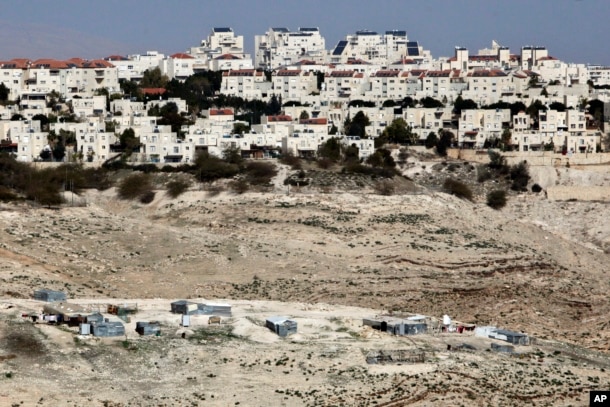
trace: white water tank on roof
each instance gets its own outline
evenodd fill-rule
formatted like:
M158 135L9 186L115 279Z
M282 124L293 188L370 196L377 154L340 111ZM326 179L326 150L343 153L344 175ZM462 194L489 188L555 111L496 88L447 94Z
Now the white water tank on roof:
M447 315L443 315L443 324L446 325L451 325L451 318Z

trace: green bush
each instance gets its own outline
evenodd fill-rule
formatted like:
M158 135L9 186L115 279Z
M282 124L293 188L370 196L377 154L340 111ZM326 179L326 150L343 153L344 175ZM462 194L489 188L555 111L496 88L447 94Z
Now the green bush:
M153 190L151 180L148 174L137 173L124 178L119 184L117 191L118 197L126 200L135 199L139 199Z
M520 163L510 167L510 177L512 181L511 189L515 191L523 192L527 191L527 185L530 179L527 163L524 161L520 162Z
M494 209L500 209L505 206L507 202L507 198L506 191L500 189L491 191L487 195L487 205Z
M173 180L167 183L167 195L172 198L176 198L185 192L190 187L190 183L185 180L180 179L176 180Z
M302 168L302 162L300 158L293 155L289 153L287 153L282 156L279 161L283 164L288 165L294 170L297 170Z
M154 199L156 194L155 192L151 190L146 192L142 195L139 197L139 201L144 204L146 204L151 203Z
M459 181L454 179L449 178L444 181L443 188L446 192L461 198L466 199L472 202L473 194L470 188L465 184Z
M253 185L265 185L270 183L272 178L277 175L277 169L275 164L267 162L257 161L251 161L246 164L245 168L246 178L249 183Z

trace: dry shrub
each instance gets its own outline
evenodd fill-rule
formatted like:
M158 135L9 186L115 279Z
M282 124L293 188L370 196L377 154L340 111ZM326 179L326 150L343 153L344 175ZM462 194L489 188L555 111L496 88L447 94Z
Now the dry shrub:
M487 205L494 209L500 209L505 206L507 202L506 191L498 189L491 191L487 194Z
M148 191L139 197L139 201L143 204L147 204L151 203L154 199L156 194L154 191Z
M446 192L456 196L460 198L466 199L472 202L473 194L470 188L465 184L459 181L454 179L449 178L443 183L443 188Z
M327 169L331 168L334 164L334 163L331 159L327 158L321 158L317 160L317 166L322 169Z
M149 194L153 189L151 179L148 174L138 173L129 176L123 179L119 184L117 192L120 199L130 200L131 199L141 199L144 195Z
M210 183L204 188L207 192L209 197L211 197L219 195L220 193L225 191L225 189L224 185L220 184L212 184Z
M238 179L238 180L231 181L229 184L229 188L234 192L238 194L242 194L248 191L250 187L250 186L247 181L246 181L242 179Z
M182 194L187 191L191 184L187 181L182 179L172 180L172 181L168 182L167 186L167 190L166 194L172 198L176 198Z
M271 183L271 179L277 175L277 169L275 164L267 162L257 161L252 161L247 164L245 170L248 182L253 185L263 185Z
M388 180L382 180L377 182L372 186L377 194L382 195L388 196L394 194L396 189L395 185L392 181Z
M279 161L283 164L288 165L294 170L297 170L302 168L302 163L300 158L288 153L282 156Z

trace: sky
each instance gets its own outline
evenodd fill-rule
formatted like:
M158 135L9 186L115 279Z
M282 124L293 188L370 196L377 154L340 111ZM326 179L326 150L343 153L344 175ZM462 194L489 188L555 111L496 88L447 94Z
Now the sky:
M610 65L610 38L609 34L610 0L302 0L181 0L176 2L165 0L64 0L55 1L28 0L24 1L7 1L0 3L0 61L15 58L102 58L112 55L142 54L152 49L168 55L185 51L209 35L213 27L231 27L237 35L243 35L246 51L254 56L254 35L263 34L271 27L286 27L294 31L301 27L318 27L326 40L326 49L332 49L340 39L361 29L373 30L381 33L393 29L406 30L408 39L417 41L435 57L453 56L455 46L467 47L472 55L484 48L489 48L493 39L518 55L522 45L546 46L550 55L566 62Z

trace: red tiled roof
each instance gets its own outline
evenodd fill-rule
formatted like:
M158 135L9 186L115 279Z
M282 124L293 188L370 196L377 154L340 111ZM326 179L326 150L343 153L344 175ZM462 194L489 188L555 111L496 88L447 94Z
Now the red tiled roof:
M381 70L379 71L378 71L372 76L377 77L396 77L399 75L400 71L396 70Z
M350 70L335 70L330 73L330 77L353 77L355 72L356 71Z
M209 111L209 115L212 116L229 115L233 115L234 113L232 109L210 109Z
M501 70L496 69L486 70L488 69L483 69L481 70L477 70L468 74L468 76L473 77L503 77L507 76L507 74Z
M300 124L317 125L326 125L328 122L326 118L311 118L307 119L300 119L299 122Z
M401 65L409 64L415 64L416 62L415 60L403 57L401 59L391 64L393 65L403 64Z
M302 71L300 70L295 70L284 69L276 71L276 76L299 76Z
M194 57L188 54L184 53L176 53L170 56L170 57L174 59L194 59Z
M114 67L114 65L108 61L97 59L98 60L94 60L83 62L81 65L82 68L90 68L95 69L106 68L110 68Z
M272 116L267 116L267 121L270 122L290 122L292 121L292 117L288 115L276 115Z
M32 68L55 69L68 69L69 67L67 61L63 61L51 59L39 59L31 63Z
M223 54L213 59L218 60L238 60L243 59L238 56L231 54L230 54L226 53L228 54Z
M105 58L104 59L108 61L124 61L128 60L128 58L120 55L112 55Z
M161 95L165 93L167 89L163 88L142 88L141 90L144 95Z
M469 61L480 61L478 62L487 61L498 61L498 57L495 55L472 55L468 57Z

